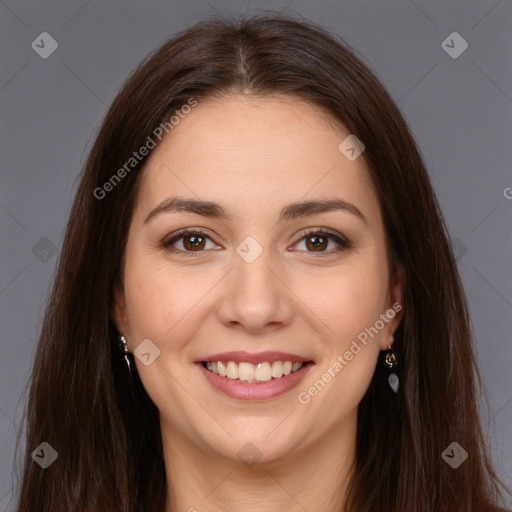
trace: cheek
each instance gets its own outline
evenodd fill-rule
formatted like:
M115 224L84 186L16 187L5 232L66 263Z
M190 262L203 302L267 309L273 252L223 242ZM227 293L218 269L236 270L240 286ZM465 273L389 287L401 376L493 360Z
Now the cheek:
M150 268L146 267L146 271L141 271L145 266L135 264L131 269L127 268L125 284L125 290L132 334L137 339L148 338L157 340L161 338L161 334L165 328L170 329L171 315L179 315L180 303L178 299L181 292L179 283L171 282L160 272L156 272Z
M322 429L344 422L349 415L353 414L368 388L373 377L380 348L381 331L375 332L375 324L383 312L384 292L380 275L366 273L363 280L357 273L346 274L338 279L326 280L322 290L311 308L322 321L317 324L325 334L319 336L322 342L322 355L316 372L299 391L304 393L298 397L300 404L308 403L306 411L313 418L321 418Z
M314 305L311 309L321 318L325 331L329 328L329 335L323 336L325 342L324 353L315 382L310 383L313 394L318 392L318 398L312 399L312 410L320 416L331 415L337 416L339 421L343 421L347 414L354 410L364 395L372 379L380 349L379 345L380 337L387 334L382 330L375 330L375 325L384 311L387 288L387 276L386 269L378 258L370 258L342 268L336 274L316 281L316 299L312 293L307 300ZM312 288L312 280L304 283L303 292Z
M192 336L200 324L195 319L202 310L201 305L205 302L205 298L218 280L218 276L213 272L203 272L197 267L188 269L169 264L141 251L127 261L125 277L125 292L131 331L136 344L146 338L150 339L167 352L180 350Z
M134 346L144 339L149 338L161 348L161 333L169 329L170 313L177 314L176 308L180 307L177 299L180 293L179 285L171 280L164 266L158 263L155 259L144 253L140 246L134 249L135 243L128 244L125 272L125 292L128 316L130 324L130 329Z
M307 306L311 309L322 322L326 331L331 333L326 339L334 339L335 349L339 350L346 342L350 343L358 334L374 324L384 310L387 287L386 281L387 275L385 271L377 261L370 264L359 264L349 265L314 276L301 275L293 286L297 290L301 290L299 295Z
M193 316L200 310L196 306L211 287L202 280L189 276L185 277L169 265L158 263L142 254L127 261L125 276L125 290L132 341L134 348L144 340L149 339L160 349L159 356L147 367L135 357L137 370L145 389L159 410L163 411L167 409L170 403L179 404L178 410L187 410L180 391L182 386L177 385L176 376L185 381L186 361L185 347L200 324Z

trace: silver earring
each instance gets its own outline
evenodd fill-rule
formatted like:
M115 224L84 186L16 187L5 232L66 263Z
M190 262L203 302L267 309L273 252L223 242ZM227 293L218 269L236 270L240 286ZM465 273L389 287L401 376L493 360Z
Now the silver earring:
M393 370L398 364L398 360L395 353L392 350L392 344L394 340L394 334L391 330L390 335L390 340L392 340L388 342L388 349L387 353L385 357L385 363L391 371L388 376L388 383L391 388L395 394L398 392L399 386L399 379L397 375Z
M131 366L130 362L128 358L129 351L127 343L127 341L124 336L120 335L119 340L119 345L121 349L124 354L124 356L130 375L132 377Z

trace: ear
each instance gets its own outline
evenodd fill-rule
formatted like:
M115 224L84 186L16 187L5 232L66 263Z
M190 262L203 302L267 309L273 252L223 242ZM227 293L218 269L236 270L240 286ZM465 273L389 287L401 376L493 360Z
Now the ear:
M130 329L127 312L126 303L125 299L124 292L119 284L114 285L114 291L112 309L111 313L112 317L117 329L120 334L126 337L130 336Z
M389 319L393 314L393 318L389 320L382 332L381 342L380 346L381 350L386 350L389 348L389 344L391 333L396 331L403 317L404 311L403 299L406 283L405 273L403 269L400 265L397 265L392 279L390 283L385 313Z

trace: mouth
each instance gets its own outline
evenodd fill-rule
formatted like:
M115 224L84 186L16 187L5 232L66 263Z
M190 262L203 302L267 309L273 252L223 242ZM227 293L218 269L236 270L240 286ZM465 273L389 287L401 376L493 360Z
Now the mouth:
M299 371L305 366L312 365L313 361L304 361L277 360L275 361L266 361L255 364L247 361L235 362L237 361L201 361L203 367L213 374L239 382L254 384L261 384L266 383L272 380L281 379L289 375L294 374Z
M315 365L314 361L300 356L281 352L264 352L257 354L252 354L245 352L232 352L213 355L194 362L209 383L214 389L232 398L243 400L265 400L275 398L296 386L305 376L309 369Z

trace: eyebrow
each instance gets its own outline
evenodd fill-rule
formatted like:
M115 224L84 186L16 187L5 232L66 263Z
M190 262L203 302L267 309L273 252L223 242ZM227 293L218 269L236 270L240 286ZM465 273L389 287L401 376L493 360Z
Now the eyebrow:
M369 221L359 209L354 205L341 199L335 198L336 199L305 201L289 204L282 208L278 222L339 210L344 211L352 214L357 217L368 227L370 227ZM144 221L144 225L160 214L174 212L187 212L218 219L227 220L231 219L234 215L227 209L216 203L208 201L170 197L163 201L150 212Z

